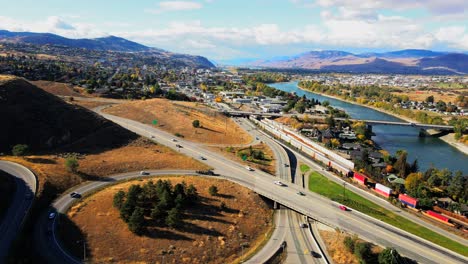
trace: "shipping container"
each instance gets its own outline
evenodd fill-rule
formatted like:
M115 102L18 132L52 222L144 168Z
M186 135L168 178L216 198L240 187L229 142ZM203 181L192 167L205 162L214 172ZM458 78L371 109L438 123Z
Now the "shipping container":
M446 217L433 211L429 210L425 213L430 216L440 221L445 222L449 222L449 218Z
M381 184L377 183L375 186L375 191L382 195L386 197L389 197L392 193L392 189Z
M417 203L418 201L417 199L404 194L399 194L398 198L400 202L407 205L408 206L415 208L417 207Z
M354 180L355 180L360 184L365 185L367 182L367 177L364 175L357 172L354 172Z

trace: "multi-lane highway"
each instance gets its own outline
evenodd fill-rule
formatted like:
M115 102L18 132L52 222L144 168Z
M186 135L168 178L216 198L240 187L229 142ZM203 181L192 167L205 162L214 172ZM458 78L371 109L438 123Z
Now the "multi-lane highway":
M12 202L3 218L3 220L0 224L0 263L3 263L8 255L8 251L11 246L11 244L19 232L32 204L36 191L36 177L30 170L23 166L12 162L4 161L0 161L0 170L2 170L14 177L16 186L16 190Z
M180 140L179 144L183 146L179 152L197 158L200 154L208 158L207 163L219 173L238 183L247 187L294 210L327 224L341 228L357 234L368 240L381 245L394 247L403 254L424 263L444 263L448 261L454 263L465 263L468 258L427 241L392 226L354 211L348 212L340 211L333 202L318 195L309 192L305 197L295 194L303 188L293 185L284 188L273 183L274 179L272 176L260 171L247 171L244 166L203 148L197 143ZM138 134L145 136L154 136L155 140L162 144L175 148L174 142L171 141L172 135L147 125L127 119L106 114L102 115Z
M307 221L303 216L298 213L286 208L282 208L279 214L279 218L284 217L283 222L276 228L283 230L284 236L287 246L286 248L287 256L285 263L327 263L325 258L315 258L310 254L313 251L320 255L324 255L321 251L309 230ZM298 165L294 156L290 157L284 148L276 142L258 131L252 123L245 119L234 119L238 124L255 138L267 144L273 152L276 162L276 175L284 184L293 184L298 183L297 179L293 178ZM262 250L272 252L279 248L277 246L278 241L271 240ZM264 261L258 262L260 259L258 256L253 258L251 263L264 263ZM299 180L300 186L302 186L302 182Z

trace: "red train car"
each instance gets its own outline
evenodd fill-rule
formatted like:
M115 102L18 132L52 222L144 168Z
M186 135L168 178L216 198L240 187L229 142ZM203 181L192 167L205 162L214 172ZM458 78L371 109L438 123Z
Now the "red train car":
M448 223L449 222L449 218L446 217L440 214L430 210L426 211L426 213L427 215L440 221Z
M357 172L354 172L354 174L353 179L358 182L358 183L362 185L366 185L367 181L367 177L364 175Z
M406 205L411 207L416 208L417 206L418 199L414 198L404 194L399 194L398 198L401 203L406 204Z

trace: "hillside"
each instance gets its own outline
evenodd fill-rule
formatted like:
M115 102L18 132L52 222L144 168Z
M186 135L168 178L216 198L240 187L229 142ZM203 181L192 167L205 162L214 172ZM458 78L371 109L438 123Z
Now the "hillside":
M114 36L90 39L72 39L49 33L19 32L12 32L5 30L0 30L0 42L21 45L29 45L26 47L22 46L14 47L20 51L35 51L32 53L45 53L48 55L63 57L64 54L68 55L73 54L73 57L86 57L85 61L90 58L95 59L96 52L99 52L99 59L111 60L115 57L138 57L140 61L151 64L158 64L168 66L184 66L200 68L209 68L216 67L206 58L201 56L175 53L152 47L148 47L144 45L122 38ZM54 46L53 50L49 46Z
M45 151L57 149L68 151L91 152L123 145L138 137L134 134L88 110L78 106L69 104L22 79L10 77L2 77L0 81L0 120L2 126L0 133L0 152L10 152L13 145L20 144L28 144L33 151Z
M0 41L9 41L19 43L26 43L40 45L58 45L78 48L82 48L96 50L100 50L121 51L125 52L148 51L152 49L152 48L121 38L113 36L91 39L71 39L49 33L18 32L12 32L4 30L0 30Z
M328 50L322 51L313 51L300 54L296 56L278 59L256 61L249 64L253 66L275 68L289 68L308 69L333 72L368 73L388 73L411 74L464 74L468 73L467 60L468 55L462 54L443 52L438 52L427 50L410 49L404 50L379 53L368 53L356 54L340 51L332 51Z

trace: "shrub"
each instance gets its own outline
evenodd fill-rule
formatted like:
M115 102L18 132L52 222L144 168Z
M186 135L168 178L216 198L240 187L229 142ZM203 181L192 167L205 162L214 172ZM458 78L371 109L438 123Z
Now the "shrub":
M359 242L355 244L354 249L354 253L361 263L368 263L368 261L372 254L371 249L371 244L367 242Z
M194 128L198 128L201 127L200 121L198 120L194 120L192 123L192 124Z
M25 144L16 144L12 149L12 154L15 156L23 156L27 154L29 150L29 146Z
M78 160L74 157L70 157L65 160L65 165L67 169L71 172L76 172L79 166L79 164Z
M208 190L210 195L212 196L216 196L218 193L218 188L216 186L212 185L211 185Z
M353 252L354 252L355 241L349 236L348 236L346 237L345 237L343 242L348 251L352 253Z

